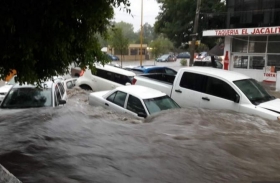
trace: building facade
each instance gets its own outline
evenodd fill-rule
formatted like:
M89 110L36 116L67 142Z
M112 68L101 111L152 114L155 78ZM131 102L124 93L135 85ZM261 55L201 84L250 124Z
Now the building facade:
M225 43L224 53L228 60L225 60L224 69L236 71L247 75L259 81L265 81L276 82L276 72L280 70L280 0L227 0L227 18L226 23L227 29L219 30L209 30L203 31L203 36L211 36L224 37Z

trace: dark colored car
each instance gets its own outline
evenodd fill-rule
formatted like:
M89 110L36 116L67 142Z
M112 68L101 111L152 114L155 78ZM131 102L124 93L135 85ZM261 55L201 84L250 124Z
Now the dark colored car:
M156 59L157 62L165 62L172 61L176 61L176 57L174 55L168 54L164 54L166 55L163 55Z
M116 56L111 54L107 53L107 55L109 59L109 60L114 61L119 61L120 60L119 57Z
M190 58L190 53L188 52L182 52L178 54L177 57L178 58L182 59L183 58Z
M129 70L136 73L136 74L140 74L157 73L163 73L171 75L176 75L177 73L178 72L168 67L162 66L136 66L138 67L130 68L129 69Z

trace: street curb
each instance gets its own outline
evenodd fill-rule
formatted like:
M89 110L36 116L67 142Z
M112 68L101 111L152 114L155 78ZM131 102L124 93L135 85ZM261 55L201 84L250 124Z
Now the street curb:
M6 169L0 164L0 183L21 183L17 178Z

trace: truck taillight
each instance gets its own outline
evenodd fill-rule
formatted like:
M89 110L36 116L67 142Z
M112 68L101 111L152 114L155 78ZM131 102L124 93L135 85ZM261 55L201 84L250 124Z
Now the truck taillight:
M137 80L134 78L132 81L132 85L136 85L135 84Z
M80 76L84 76L83 75L85 71L83 69L80 73Z

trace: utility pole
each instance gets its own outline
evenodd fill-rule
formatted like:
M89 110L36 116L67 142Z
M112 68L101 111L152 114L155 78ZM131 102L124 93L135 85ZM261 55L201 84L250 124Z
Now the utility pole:
M198 29L199 19L201 4L201 0L197 0L197 5L195 19L194 23L193 34L191 34L192 38L190 52L191 50L191 54L190 61L189 65L192 66L194 59L195 45L197 38L196 40L198 33L197 34Z
M142 50L143 36L143 0L141 0L141 25L140 38L140 42L141 46L140 47L140 66L142 66Z

